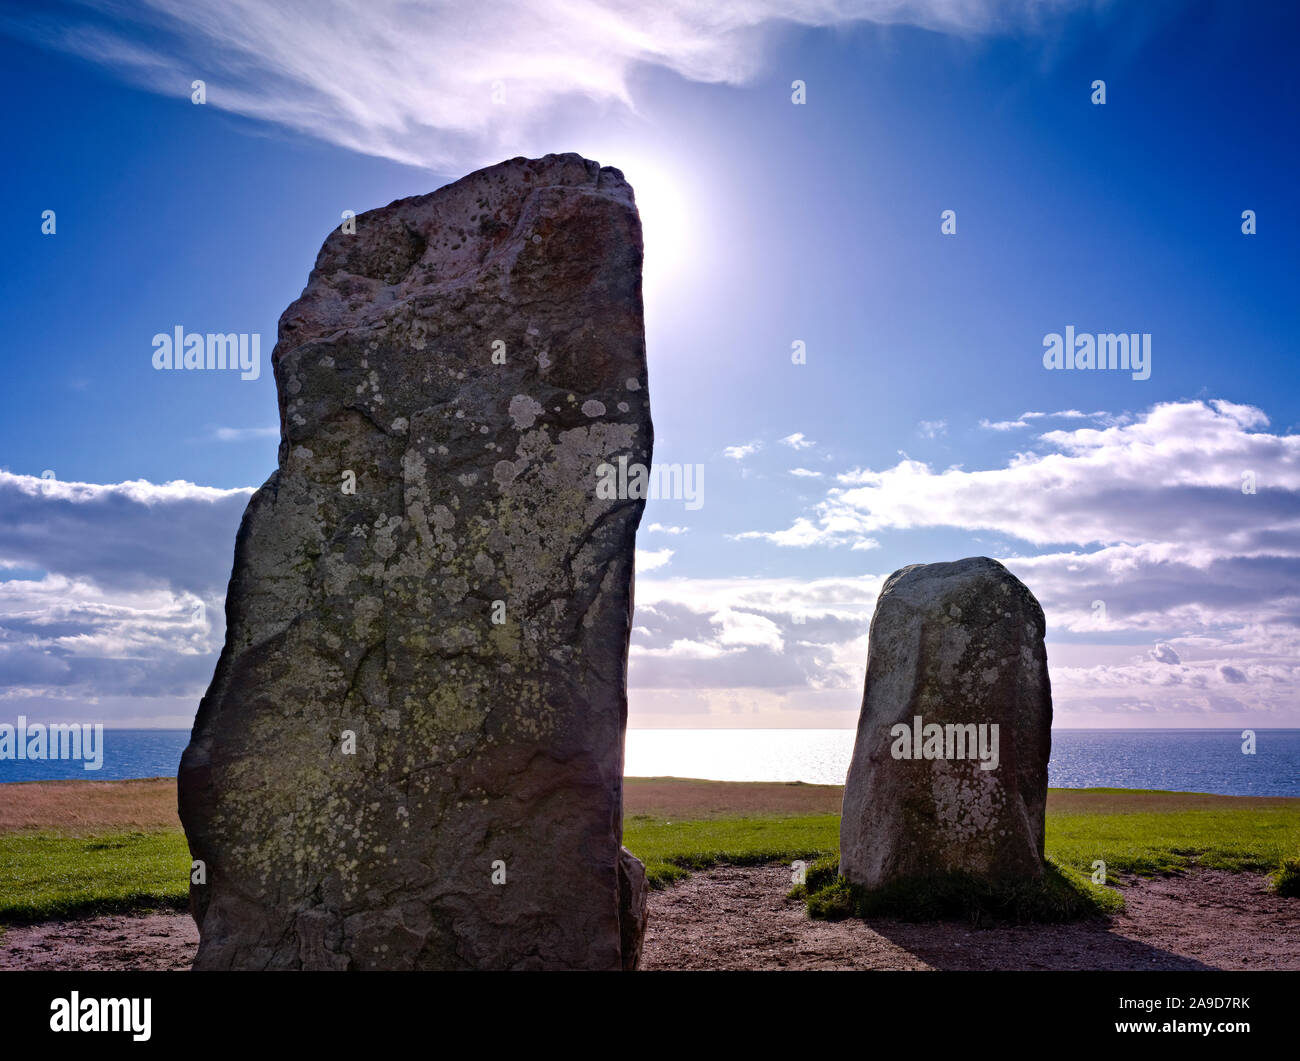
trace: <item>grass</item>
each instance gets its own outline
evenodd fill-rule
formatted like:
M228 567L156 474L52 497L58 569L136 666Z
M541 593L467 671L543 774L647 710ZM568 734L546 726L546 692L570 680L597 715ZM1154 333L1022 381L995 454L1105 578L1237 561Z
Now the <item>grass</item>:
M1203 794L1111 789L1053 790L1049 796L1046 843L1049 867L1043 884L996 888L954 875L868 896L837 877L838 815L756 816L713 816L706 820L676 820L636 814L625 821L625 844L645 862L651 887L662 887L698 869L721 863L748 864L818 860L809 870L810 883L794 892L807 900L812 916L891 915L914 919L957 917L981 923L997 920L1058 921L1115 913L1123 908L1122 895L1112 886L1129 876L1173 875L1197 868L1261 872L1275 870L1278 894L1300 892L1300 859L1291 858L1289 870L1276 870L1292 852L1300 851L1300 801L1281 798L1228 797ZM1104 862L1107 887L1093 882L1097 862ZM811 792L798 798L822 800L822 794Z
M0 921L34 921L84 914L117 912L159 907L184 908L187 902L190 859L184 836L177 830L142 832L134 831L71 836L55 831L25 831L0 833Z
M624 845L645 862L649 887L658 888L687 876L689 872L718 864L753 865L815 859L838 854L839 814L816 815L764 817L725 817L702 820L670 821L637 815L624 820Z
M855 917L885 916L911 921L962 919L977 925L1005 922L1062 922L1117 913L1123 909L1123 898L1117 890L1093 883L1089 877L1049 859L1042 881L989 882L960 872L895 884L870 892L846 881L838 872L838 858L821 860L808 869L805 884L793 888L790 897L804 900L811 917L832 920Z
M1300 814L1295 810L1196 810L1160 813L1090 814L1049 815L1047 822L1047 848L1063 863L1089 871L1094 860L1105 861L1108 876L1131 874L1142 876L1169 875L1195 867L1226 870L1232 872L1252 871L1261 872L1275 869L1284 858L1300 850Z
M1094 861L1105 861L1109 886L1126 877L1177 874L1197 867L1274 873L1278 895L1300 894L1300 800L1100 789L1049 792L1046 849L1053 868L1042 893L1034 896L984 892L963 881L932 882L912 904L921 912L946 909L976 920L1037 912L1037 919L1049 919L1087 908L1111 912L1123 902L1118 891L1091 884ZM144 782L77 782L6 784L0 792L0 922L40 920L81 914L185 906L190 858L175 815L174 780ZM838 786L727 783L656 778L626 781L624 844L645 862L651 887L661 888L697 870L722 863L745 865L810 861L810 895L835 882L824 875L838 857ZM820 911L833 915L861 901L841 885L818 901Z
M0 834L17 829L55 830L67 833L134 830L145 832L178 828L176 778L153 778L110 781L59 781L6 783L0 786Z
M1284 859L1273 878L1273 886L1278 895L1290 897L1300 897L1300 857Z
M1300 893L1300 860L1290 856L1300 849L1300 800L1259 800L1137 790L1053 790L1046 821L1047 876L1041 885L1016 884L998 887L954 874L871 893L853 887L837 875L838 861L820 864L803 889L795 889L814 917L891 915L914 921L954 916L978 923L993 921L1063 921L1118 912L1124 904L1118 891L1093 883L1092 876L1103 862L1106 883L1112 885L1129 876L1169 876L1200 868L1240 872L1275 872L1274 887L1280 895Z

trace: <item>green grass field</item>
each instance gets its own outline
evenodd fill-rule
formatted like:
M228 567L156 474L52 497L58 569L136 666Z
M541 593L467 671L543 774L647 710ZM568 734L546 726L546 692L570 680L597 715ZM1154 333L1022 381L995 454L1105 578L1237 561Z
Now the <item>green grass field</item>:
M636 816L625 819L623 844L646 863L648 882L652 888L658 888L687 875L689 871L723 863L750 865L815 859L838 854L839 815L823 814L785 817L721 817L704 820L667 821L646 816Z
M1049 857L1075 879L1092 874L1094 861L1105 861L1108 884L1121 883L1127 875L1175 874L1196 867L1275 873L1286 859L1300 856L1300 800L1258 799L1106 789L1053 791L1049 797L1046 844ZM190 856L178 825L114 828L111 815L77 819L64 811L43 817L41 806L63 806L35 788L24 791L25 809L0 826L0 922L41 920L79 914L186 905ZM837 858L839 816L826 810L838 803L838 789L830 786L745 785L670 779L628 780L624 844L645 862L652 887L662 887L694 870L721 863L756 864ZM150 817L144 799L134 795L129 821L165 821L174 801L174 784L160 781L157 798L163 811ZM74 789L50 787L61 798Z
M75 837L54 831L28 831L0 833L0 921L34 921L75 915L163 907L184 908L187 902L190 859L183 832L177 829L162 831L105 832Z

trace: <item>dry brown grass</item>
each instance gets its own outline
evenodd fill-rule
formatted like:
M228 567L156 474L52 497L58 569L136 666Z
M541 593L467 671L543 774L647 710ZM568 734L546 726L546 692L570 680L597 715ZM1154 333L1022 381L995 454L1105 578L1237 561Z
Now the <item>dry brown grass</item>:
M1090 789L1051 789L1048 796L1047 813L1052 814L1108 814L1176 812L1213 810L1240 811L1300 808L1300 799L1293 797L1250 797L1187 793L1144 791L1110 791Z
M27 782L0 785L0 831L33 828L52 829L75 833L105 830L179 828L175 778L159 778L142 780ZM784 816L840 813L843 786L771 782L725 782L670 778L627 778L624 791L625 816L642 815L672 819L695 819L731 816ZM1049 794L1048 812L1058 814L1114 814L1198 810L1239 810L1297 808L1299 799L1149 792L1107 792L1053 789Z
M177 812L176 782L173 777L140 780L23 782L0 785L0 831L33 828L57 830L75 834L102 830L180 828Z
M656 817L701 818L732 816L824 814L840 812L844 786L792 783L722 782L672 778L629 778L625 780L624 801L625 815L648 815ZM1049 814L1111 814L1176 812L1204 810L1300 809L1300 799L1285 797L1248 797L1162 792L1053 789L1049 791L1047 810Z
M672 778L626 778L624 789L624 816L641 815L670 818L711 818L725 816L836 814L840 813L843 791L842 786L773 782L727 782Z

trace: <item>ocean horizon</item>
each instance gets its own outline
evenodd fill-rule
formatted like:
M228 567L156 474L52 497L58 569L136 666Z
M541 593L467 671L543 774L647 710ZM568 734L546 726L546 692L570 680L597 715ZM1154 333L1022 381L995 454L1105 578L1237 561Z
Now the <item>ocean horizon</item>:
M1252 796L1300 796L1300 729L1255 729L1255 754L1243 754L1242 729L1072 729L1053 729L1048 784L1062 788L1112 787ZM849 766L855 732L851 729L632 729L627 732L625 775L631 777L667 776L725 781L761 781L842 784ZM45 780L118 780L152 777L174 777L189 736L189 729L105 729L102 768L88 771L79 760L0 760L0 783Z

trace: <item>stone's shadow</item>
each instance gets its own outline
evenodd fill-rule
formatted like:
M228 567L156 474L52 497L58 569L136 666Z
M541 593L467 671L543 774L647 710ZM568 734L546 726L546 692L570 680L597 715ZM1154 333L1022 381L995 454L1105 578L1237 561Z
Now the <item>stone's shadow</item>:
M1143 943L1115 931L1120 919L1100 919L1060 924L1033 924L976 928L962 922L904 922L881 918L867 918L864 925L933 968L946 971L1017 970L1026 971L1047 970L1113 971L1136 970L1212 971L1217 967Z

